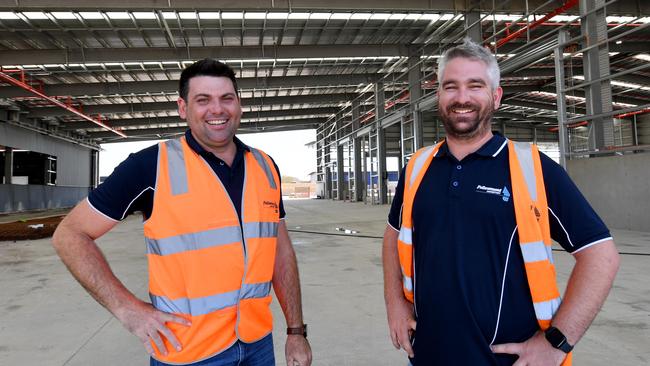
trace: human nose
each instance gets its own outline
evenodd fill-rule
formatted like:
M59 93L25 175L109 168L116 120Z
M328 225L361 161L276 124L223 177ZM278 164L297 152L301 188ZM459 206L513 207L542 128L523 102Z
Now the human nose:
M223 110L223 105L222 107L221 101L215 98L210 104L209 107L209 112L216 115L221 114Z
M455 97L457 103L465 103L470 101L470 94L468 89L464 87L459 87L456 92Z

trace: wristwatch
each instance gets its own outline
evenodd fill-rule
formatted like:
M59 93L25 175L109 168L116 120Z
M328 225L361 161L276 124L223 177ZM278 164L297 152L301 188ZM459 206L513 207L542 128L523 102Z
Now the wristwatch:
M298 327L288 327L287 330L287 335L301 335L306 338L307 338L307 324L303 324L302 326Z
M565 336L558 328L551 326L545 332L545 337L548 342L555 348L560 350L568 354L573 348L573 346L569 344Z

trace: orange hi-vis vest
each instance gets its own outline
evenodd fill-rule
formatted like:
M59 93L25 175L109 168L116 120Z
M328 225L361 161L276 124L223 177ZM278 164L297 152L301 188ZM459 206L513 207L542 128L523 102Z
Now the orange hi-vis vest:
M556 275L552 255L548 208L539 152L536 146L526 142L514 142L508 139L510 176L513 193L513 201L521 251L523 256L530 291L537 320L541 329L545 330L550 326L552 318L560 305L561 299L556 280ZM415 282L413 244L412 239L414 230L412 216L413 202L419 186L433 158L438 153L441 143L423 148L417 151L408 162L404 179L404 195L398 244L398 251L403 279L403 289L405 298L414 303L414 294ZM563 362L562 366L570 366L572 357L570 352Z
M274 266L279 220L280 180L270 158L265 154L252 148L244 153L245 175L242 193L241 222L227 191L210 165L192 149L183 138L159 143L157 179L152 213L144 225L144 233L148 254L150 299L157 309L184 317L193 322L190 327L174 323L166 323L183 345L179 353L165 340L168 353L166 357L156 350L155 358L166 363L183 364L201 361L225 350L238 339L247 343L257 341L272 332L272 322L270 290Z

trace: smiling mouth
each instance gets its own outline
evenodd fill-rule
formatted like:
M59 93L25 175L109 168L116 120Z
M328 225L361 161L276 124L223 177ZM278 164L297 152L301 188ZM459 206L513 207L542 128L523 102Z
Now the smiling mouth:
M452 109L452 112L458 114L465 114L473 112L475 112L475 110L473 109Z
M216 119L212 120L207 120L206 123L212 126L217 126L225 124L227 121L227 119Z

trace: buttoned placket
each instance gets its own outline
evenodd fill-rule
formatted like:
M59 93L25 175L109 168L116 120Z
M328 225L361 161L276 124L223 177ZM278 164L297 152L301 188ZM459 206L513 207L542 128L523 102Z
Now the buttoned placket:
M460 191L462 184L462 173L463 167L461 162L456 161L456 159L449 157L450 161L453 165L450 176L450 187L449 185L450 194L454 197L460 197Z

